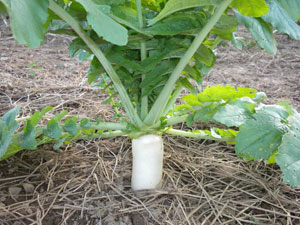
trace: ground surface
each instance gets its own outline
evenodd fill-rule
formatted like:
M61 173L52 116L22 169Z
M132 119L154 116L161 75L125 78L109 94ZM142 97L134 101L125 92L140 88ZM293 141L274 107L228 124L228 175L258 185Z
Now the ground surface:
M129 140L121 137L112 139L77 142L72 146L66 146L58 151L53 151L50 145L41 146L37 151L24 151L9 159L0 162L0 225L21 225L25 224L56 225L62 224L75 225L129 225L172 224L176 225L191 224L270 224L285 224L295 225L300 224L300 191L282 183L281 172L276 165L266 165L262 162L247 162L235 156L233 147L218 143L206 142L171 136L165 136L164 189L153 192L134 193L130 189L131 150ZM86 84L85 79L88 63L80 64L74 59L70 59L67 53L67 40L51 35L42 47L32 51L16 44L7 28L1 25L0 33L0 115L17 105L23 106L20 116L25 116L48 105L57 107L57 110L66 109L72 114L84 117L91 116L96 117L100 115L107 121L113 116L110 107L100 105L105 96ZM231 47L223 47L218 50L216 66L205 79L205 85L222 84L251 87L266 92L269 97L268 101L273 103L279 100L289 99L299 111L300 107L300 43L289 39L285 36L277 36L279 50L277 56L271 56L253 47L245 51L241 52Z

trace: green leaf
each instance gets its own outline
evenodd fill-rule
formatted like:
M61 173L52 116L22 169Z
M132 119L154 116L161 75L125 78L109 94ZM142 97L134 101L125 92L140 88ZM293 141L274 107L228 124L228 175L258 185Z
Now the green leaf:
M7 13L7 12L6 8L4 4L0 2L0 15L3 14Z
M293 21L297 22L300 18L300 1L298 0L277 0L277 2L279 2L281 6L288 14L293 20Z
M200 45L200 46L196 52L194 56L194 57L205 65L211 67L214 65L216 58L212 50L203 45Z
M180 77L179 82L191 92L191 93L196 94L197 92L195 88L194 87L187 78L184 78Z
M236 8L243 16L256 17L260 17L268 13L269 7L265 2L265 0L233 0L232 4L231 2L231 7L234 8Z
M272 1L269 0L267 1L270 7L269 13L268 14L263 16L262 19L271 24L276 29L280 32L288 34L291 38L298 40L300 40L300 26L296 24L293 20L288 14L281 6L276 0L272 0Z
M47 125L46 129L44 129L44 132L45 136L50 137L48 138L58 139L62 134L61 129L57 121L53 119L49 121Z
M30 117L29 121L30 120L32 126L35 127L46 113L53 109L53 107L47 106L40 112L41 111L37 111Z
M247 158L253 158L255 160L263 159L268 160L272 154L276 151L281 143L282 137L287 127L285 122L288 116L288 114L283 107L277 106L265 106L254 114L254 119L247 120L240 128L240 130L236 138L236 153L241 156Z
M15 119L19 112L20 108L20 106L19 106L17 107L16 107L10 110L6 113L4 115L2 118L2 122L3 120L6 126L7 127L11 126L15 121Z
M274 152L267 161L266 163L269 164L275 164L276 162L276 156L278 152L278 150L274 151Z
M48 16L48 4L49 6L48 0L32 0L28 1L20 0L1 0L6 7L10 17L10 23L12 30L13 34L16 39L20 44L27 45L31 48L35 48L39 46L42 42L44 38L46 30L44 26L46 24Z
M113 6L111 9L111 15L113 19L114 19L121 24L125 25L130 28L142 34L149 36L145 31L139 28L139 23L137 17L137 11L133 8L121 6L117 5L119 6Z
M60 30L70 28L69 23L68 25L65 21L61 20L53 19L51 22L51 23L48 28L50 30Z
M153 70L147 73L146 74L145 79L141 82L140 86L141 88L145 88L143 95L144 96L145 96L149 95L154 88L163 81L167 80L168 76L166 75L169 74L175 68L176 64L174 61L168 60L164 60L161 64L156 66Z
M194 121L194 114L189 114L187 118L186 117L186 121L185 121L187 126L190 127L191 127Z
M31 121L32 120L27 120L26 123L24 130L18 138L19 146L23 148L24 149L33 150L37 148L37 142L35 138L36 137L36 133L34 127L34 126Z
M257 92L255 97L254 97L251 99L257 103L259 103L267 99L267 95L263 92Z
M132 88L136 89L136 86L132 86L133 85L135 81L134 82L134 77L132 76L133 74L129 72L129 71L124 68L121 68L117 70L116 71L124 85L128 87L128 90L130 89L129 87L134 87ZM134 84L136 85L136 83Z
M216 34L223 38L223 39L230 40L231 40L231 34L236 31L238 26L238 22L236 18L234 16L226 15L222 15L221 17L211 31L212 34Z
M168 46L167 45L165 50L159 51L155 54L151 55L141 62L141 66L144 72L148 72L155 69L160 64L162 60L166 57L173 51L174 51L176 46L173 46L173 48Z
M15 121L9 126L11 127L6 127L5 122L2 120L0 120L0 158L5 154L8 149L12 139L12 136L14 132L18 127L18 123Z
M90 84L94 82L99 78L100 78L100 75L105 72L104 68L102 66L99 61L95 56L91 62L90 67L88 71L88 83Z
M292 187L296 187L300 188L300 147L300 117L299 113L297 113L291 117L289 121L291 125L288 132L284 135L282 139L282 143L279 148L278 153L275 157L276 157L276 162L280 167L284 174L283 181L290 184Z
M192 33L196 31L196 32L203 28L206 22L207 18L200 13L196 12L194 13L186 13L176 14L172 15L161 21L150 27L145 29L146 32L151 35L173 35L185 33Z
M175 62L174 62L170 60L164 60L166 61L162 61L162 63L154 68L154 69L146 74L145 79L141 82L140 86L141 88L145 88L148 86L154 86L161 81L161 77L166 74L172 72L172 69L176 66Z
M75 136L77 133L78 132L77 127L76 120L77 122L77 117L73 117L71 118L66 120L63 127L64 131L68 132L70 134Z
M254 108L255 108L254 104L244 101L240 100L236 100L236 101L229 104L226 104L220 107L217 111L213 117L213 120L217 122L221 123L229 127L235 126L238 127L243 124L246 120L251 119L253 114L255 110Z
M238 20L238 22L245 25L247 29L251 32L254 39L258 42L259 46L266 50L269 53L275 55L277 50L276 44L277 45L275 38L274 38L272 30L269 24L268 24L260 18L255 18L243 16L240 14L236 12L236 16Z
M110 11L110 6L97 4L97 0L77 0L79 3L83 5L87 12L87 19L89 23L99 36L104 38L103 39L117 45L126 45L128 41L128 30L116 22L107 15Z
M213 116L214 116L218 109L220 104L216 103L217 102L213 102L203 107L199 110L197 110L194 117L194 121L198 121L197 120L204 122L207 122L212 121Z
M62 120L62 119L66 114L67 116L68 111L66 110L64 110L54 116L53 119L54 120L58 122L61 120Z
M238 131L230 129L228 129L226 130L217 128L216 130L222 137L226 137L235 138L238 133ZM227 144L236 144L236 141L226 141Z
M244 45L244 40L239 38L240 37L235 37L235 33L232 33L231 36L231 42L237 49L242 50Z
M285 109L290 116L294 114L294 108L292 107L290 102L289 101L281 100L283 101L278 101L277 104L285 108Z
M107 56L108 59L115 64L119 65L125 68L129 71L131 72L142 71L142 68L140 64L133 60L131 60L124 56L124 52L121 51L114 48L112 50Z
M5 154L1 156L1 146L0 149L0 161L10 157L17 153L18 152L24 148L20 147L17 140L14 140L17 138L12 138L12 139L9 144L9 147L8 145L6 152L5 150Z
M235 88L229 85L224 86L219 85L213 86L205 88L204 91L197 95L200 102L204 102L221 101L221 100L226 101L231 100L235 100L242 97L248 97L252 98L256 96L256 92L258 92L254 89L248 88L239 88L235 89Z
M76 57L74 56L79 55L82 50L89 51L90 51L86 44L85 43L81 38L77 38L73 40L72 40L71 44L69 46L69 53L70 57Z
M89 119L85 118L83 118L80 122L80 127L84 128L88 128L91 127L91 123Z
M192 79L197 83L199 91L200 90L202 89L202 83L203 79L202 75L199 70L194 67L193 67L189 65L187 65L184 70L185 73Z
M5 114L4 115L0 121L0 159L5 154L8 149L12 139L12 136L17 128L18 128L18 124L15 119L20 109L20 107L17 107L12 109Z
M54 150L58 150L67 138L67 136L63 137L57 140L53 147Z
M149 21L149 25L153 25L155 23L168 16L169 15L181 10L198 7L201 6L213 5L216 6L222 2L222 0L183 0L185 1L179 0L169 0L161 12L154 18Z

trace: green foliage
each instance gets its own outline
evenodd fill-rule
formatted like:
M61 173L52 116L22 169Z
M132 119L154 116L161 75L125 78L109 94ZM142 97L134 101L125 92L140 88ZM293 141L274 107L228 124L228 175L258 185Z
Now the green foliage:
M34 126L31 121L32 120L27 120L26 123L25 127L23 131L18 137L19 146L22 148L30 150L33 150L37 148L37 142L35 138L36 137L36 133L34 127Z
M183 100L187 101L189 105L191 100L193 105L193 101L197 99L197 100L200 104L206 102L210 102L214 101L216 102L221 101L236 100L239 98L244 97L248 97L252 98L256 96L257 91L255 89L249 88L237 88L237 89L232 86L228 85L227 86L215 85L217 86L212 86L208 87L205 89L195 97L194 95L188 95L183 97Z
M151 35L172 35L199 32L203 26L204 26L207 19L206 18L204 13L204 15L196 11L196 12L191 13L191 12L186 13L176 14L170 16L165 19L160 21L146 29L146 32Z
M90 128L91 124L89 119L85 118L83 118L80 122L80 127L85 128Z
M31 48L35 48L39 46L42 42L44 38L47 26L46 24L48 16L48 0L32 0L28 1L18 0L1 0L4 5L5 5L9 15L11 19L10 24L14 36L19 43L23 45L27 45Z
M46 115L53 107L46 107L41 111L36 112L24 122L24 127L22 131L15 133L18 128L18 124L15 119L19 111L20 107L16 107L5 114L0 120L0 160L5 159L24 149L29 150L35 150L39 145L47 143L53 143L53 149L57 149L64 143L70 143L70 140L86 138L86 135L96 138L101 136L99 135L105 131L117 130L120 129L125 130L127 124L118 124L108 123L108 124L101 122L101 116L94 122L90 119L84 118L80 121L78 121L78 117L65 118L68 112L64 110L52 116ZM45 123L45 118L51 118L46 124ZM105 135L108 137L112 134L106 133ZM23 120L22 118L18 120Z
M70 134L75 136L76 134L77 136L78 131L76 122L78 119L77 117L73 117L71 118L66 120L64 124L63 129L64 131L69 133Z
M0 158L4 155L8 148L11 142L12 136L12 135L18 127L18 123L15 120L16 117L20 109L20 107L17 107L9 111L5 114L4 115L0 121Z
M275 38L274 38L271 26L262 19L260 18L249 17L243 16L237 12L236 11L236 16L239 22L240 23L245 25L247 29L251 32L254 39L258 42L259 46L266 50L268 53L272 54L276 54L277 48L277 44Z
M240 130L236 138L236 153L241 156L247 158L253 157L254 160L263 159L268 160L272 155L278 148L281 142L282 136L287 128L285 123L282 122L287 120L288 115L284 108L277 106L278 107L271 106L265 107L261 109L257 110L252 119L247 120L240 128Z
M55 120L50 120L47 125L45 129L44 130L45 137L46 136L50 138L57 139L62 135L61 129L57 121Z
M202 6L213 5L217 5L223 0L187 0L183 1L179 0L169 0L163 9L156 17L149 21L149 24L152 25L157 22L170 15L178 11L184 10L186 9L198 7Z
M278 153L275 156L277 164L279 165L284 174L283 181L290 184L293 187L300 187L300 148L299 150L300 142L300 114L295 112L295 114L289 118L289 123L291 124L287 133L283 135L282 144L280 145Z
M189 116L187 124L190 125L194 122L199 120L205 122L209 122L211 121L220 123L225 125L229 127L239 126L245 122L248 119L252 118L252 114L256 111L254 110L256 102L250 99L256 97L256 90L248 88L240 88L236 89L230 85L224 86L217 85L217 86L208 87L199 94L195 95L193 94L182 97L186 102L186 104L180 105L175 109L183 111L188 110L192 112Z
M168 0L142 0L142 4L146 7L152 9L150 10L160 11L161 9L162 8L163 8L165 4ZM136 0L131 0L132 2L136 2Z
M229 127L238 127L243 124L246 120L252 118L252 114L254 113L255 107L253 103L247 101L238 100L234 101L231 101L227 104L220 106L214 115L213 118L214 121L224 124Z
M265 0L246 0L248 1L233 0L232 4L231 2L231 7L236 8L243 16L256 17L260 17L268 13L269 7L265 2Z
M222 38L226 40L231 40L231 34L236 31L238 26L238 22L236 18L234 16L228 15L222 15L221 19L220 19L211 31L212 34L214 34L218 35Z
M111 17L118 22L130 28L139 33L149 36L149 34L143 30L139 28L139 25L137 17L137 11L133 8L122 6L116 5L118 6L112 6L111 11Z
M78 2L82 4L88 13L87 14L87 19L89 23L99 36L108 41L114 44L121 45L126 45L126 44L128 40L128 31L122 26L116 22L107 15L108 14L110 13L110 6L99 4L97 4L97 1L93 0L77 0Z
M267 1L270 7L269 13L268 14L263 16L262 18L267 22L271 24L276 29L280 32L288 34L288 35L294 39L300 40L300 26L296 24L286 11L281 7L280 3L276 0L272 0L272 1L269 0Z
M295 22L297 22L300 18L300 1L296 0L277 0L277 2L279 2L281 6L293 20Z
M0 15L3 14L7 13L7 12L6 8L4 4L0 2Z

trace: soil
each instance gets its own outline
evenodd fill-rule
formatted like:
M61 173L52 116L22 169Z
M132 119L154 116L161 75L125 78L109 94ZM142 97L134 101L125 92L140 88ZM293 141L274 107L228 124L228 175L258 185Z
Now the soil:
M271 225L278 224L286 224L293 225L300 224L300 190L282 183L282 174L277 165L266 165L263 161L253 162L246 162L235 155L233 146L213 142L196 140L165 135L165 146L164 175L162 189L149 192L133 192L130 188L131 154L130 140L124 137L76 142L72 145L65 145L55 152L50 145L44 145L33 151L23 151L10 158L0 162L0 225L25 225L29 224L46 225L142 225L161 224L165 225L257 224ZM57 36L48 36L43 46L37 49L31 50L16 43L7 27L2 23L0 30L0 116L17 105L22 106L20 117L24 117L46 106L54 106L56 112L66 108L71 114L81 117L101 117L107 122L113 117L113 112L109 106L100 103L108 97L97 89L92 88L86 83L87 62L80 63L75 59L69 58L67 49L70 39ZM283 35L277 35L278 52L275 56L269 55L254 46L249 46L243 51L239 51L230 45L218 48L216 66L205 78L204 85L227 84L255 88L266 93L269 98L267 102L272 103L283 100L289 100L300 111L300 43ZM247 33L241 32L247 38Z

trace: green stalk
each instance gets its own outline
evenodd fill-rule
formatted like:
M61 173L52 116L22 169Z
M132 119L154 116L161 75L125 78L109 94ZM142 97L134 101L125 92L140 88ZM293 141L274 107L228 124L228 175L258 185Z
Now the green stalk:
M106 122L102 122L98 124L93 124L88 128L87 129L106 130L126 130L127 128L127 123L120 123ZM80 128L79 126L79 129L85 129L87 128Z
M71 141L78 140L90 139L103 138L109 138L119 136L126 135L127 133L123 131L117 130L115 131L109 131L97 134L87 135L82 135L77 137L73 139L71 139Z
M187 137L199 139L212 140L216 141L229 142L234 142L235 140L235 138L229 137L225 137L217 138L210 136L207 134L196 133L173 129L169 129L165 131L165 133L178 136L182 136Z
M88 46L101 63L107 73L110 77L114 84L114 85L118 92L122 103L130 120L134 125L138 127L142 127L143 123L138 115L131 102L126 90L123 85L119 77L115 71L112 66L98 46L87 34L81 27L79 23L67 12L52 0L49 0L49 8L57 15L71 26L72 28L81 38Z
M175 104L176 101L184 87L183 85L180 85L174 92L171 98L169 99L168 103L165 108L162 115L163 115L163 116L167 114L170 109L172 109L172 108Z
M213 45L209 48L213 50L221 43L222 39L220 36L217 36L216 39L215 38Z
M104 132L100 134L93 134L92 136L88 135L81 135L74 138L67 138L66 142L67 141L73 141L86 139L97 138L107 138L125 135L127 134L126 132L119 130L115 130L117 131L110 131ZM25 148L20 147L18 143L19 136L23 134L21 133L14 135L10 145L8 148L8 149L5 154L1 157L0 156L0 161L10 157L11 156L24 149ZM37 143L37 146L48 143L53 143L54 140L52 139L48 139L50 140L44 140ZM36 134L35 137L37 137L43 133L43 129L45 128L38 128L35 130Z
M169 126L184 122L185 122L186 119L188 115L187 113L186 115L174 117L168 118L166 121L166 126Z
M148 113L148 96L144 96L145 90L146 89L142 88L141 93L142 98L141 99L141 118L143 121L146 117ZM139 28L142 29L144 25L143 20L142 9L142 5L141 0L136 0L137 14L139 24ZM141 40L140 42L141 48L141 61L145 60L147 56L146 44L145 40ZM145 78L145 74L142 74L142 82Z
M208 22L203 28L198 35L197 35L189 48L183 56L170 76L165 86L158 97L144 121L145 124L152 124L157 122L162 115L163 111L168 103L168 99L171 94L175 84L185 67L187 65L194 54L200 46L208 34L217 22L229 5L232 0L224 0L218 7L213 15Z

